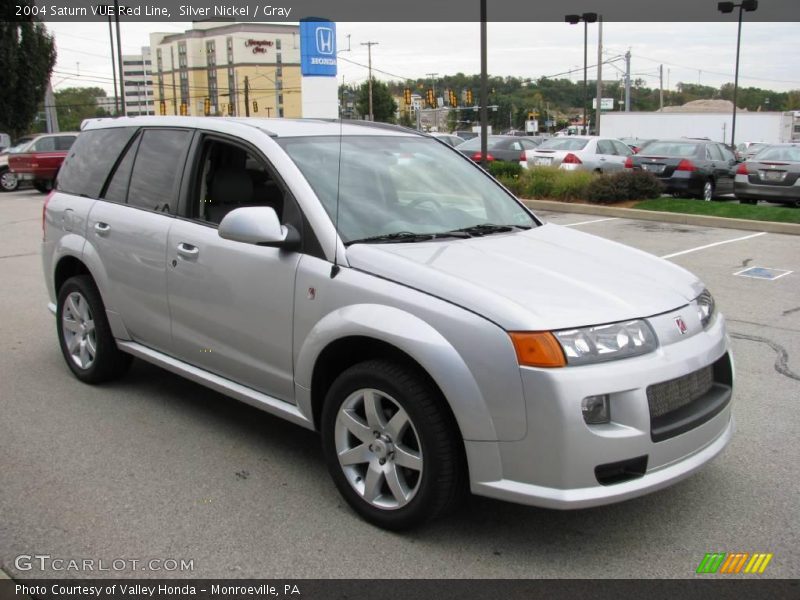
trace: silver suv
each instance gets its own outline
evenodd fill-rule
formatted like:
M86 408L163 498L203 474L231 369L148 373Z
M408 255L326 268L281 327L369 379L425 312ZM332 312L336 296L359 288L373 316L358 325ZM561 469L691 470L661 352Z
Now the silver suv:
M435 139L403 129L369 123L283 120L144 117L89 121L68 156L44 211L43 269L63 355L74 376L90 384L119 378L136 356L302 426L319 431L331 476L346 501L366 520L391 530L411 527L452 508L467 489L478 495L551 508L581 508L623 500L665 487L697 470L725 447L733 432L730 404L733 372L724 320L702 283L686 270L642 252L540 220L477 165Z

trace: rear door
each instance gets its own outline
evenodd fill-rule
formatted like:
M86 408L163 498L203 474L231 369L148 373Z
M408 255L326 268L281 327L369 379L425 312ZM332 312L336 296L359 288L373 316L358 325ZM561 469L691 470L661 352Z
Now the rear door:
M737 162L734 154L725 146L721 144L716 144L722 158L718 162L717 174L718 187L720 182L724 182L720 193L730 194L734 192L734 185L735 173L737 166Z
M597 163L594 168L598 168L604 172L611 172L622 169L622 164L619 160L616 150L611 140L607 139L601 139L596 141L596 157Z
M185 129L165 128L143 129L120 160L102 196L103 201L95 203L88 220L87 240L98 254L104 270L108 288L105 292L114 311L119 315L132 339L146 346L165 352L172 347L166 289L167 234L177 211L181 177L193 132Z

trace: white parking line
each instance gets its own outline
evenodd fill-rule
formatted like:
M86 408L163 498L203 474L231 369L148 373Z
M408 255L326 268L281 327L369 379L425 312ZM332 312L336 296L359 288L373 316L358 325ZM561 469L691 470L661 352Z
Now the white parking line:
M600 219L585 221L563 225L563 226L568 227L576 226L594 223L604 222L609 221L618 220L618 218L603 218L605 219Z
M753 234L733 239L718 242L670 254L661 256L662 259L667 259L701 250L725 244L746 240L765 235L768 232L761 232L759 233Z

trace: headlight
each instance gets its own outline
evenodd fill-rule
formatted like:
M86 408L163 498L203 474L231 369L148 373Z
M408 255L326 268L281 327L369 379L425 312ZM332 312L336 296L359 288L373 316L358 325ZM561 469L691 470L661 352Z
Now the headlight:
M658 345L657 337L648 323L644 319L554 332L566 356L568 365L582 365L626 358L646 354L656 349Z
M694 300L703 329L706 329L712 321L715 315L715 302L712 296L708 290L704 289L702 293Z

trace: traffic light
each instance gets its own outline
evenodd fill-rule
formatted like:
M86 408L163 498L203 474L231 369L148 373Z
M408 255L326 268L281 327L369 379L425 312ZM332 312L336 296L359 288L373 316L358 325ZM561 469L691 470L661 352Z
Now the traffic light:
M159 113L162 117L166 115L166 105L165 101L161 100L159 103Z
M210 100L209 98L205 98L204 101L204 114L205 116L209 116L211 111L211 107Z
M411 92L410 88L405 88L404 93L404 101L407 106L411 105L412 103Z
M253 112L258 112L258 104L256 100L253 100L252 102Z
M231 116L233 115L234 109L233 103L231 103L229 102L227 106L228 115Z
M186 103L181 103L180 108L180 115L185 116L188 114L187 106Z
M449 90L449 100L450 106L454 108L458 106L457 97L454 91L453 90Z
M473 103L473 94L471 89L466 90L466 104L468 105L472 105Z
M436 104L434 93L433 89L429 88L426 92L426 101L429 107L434 108Z

